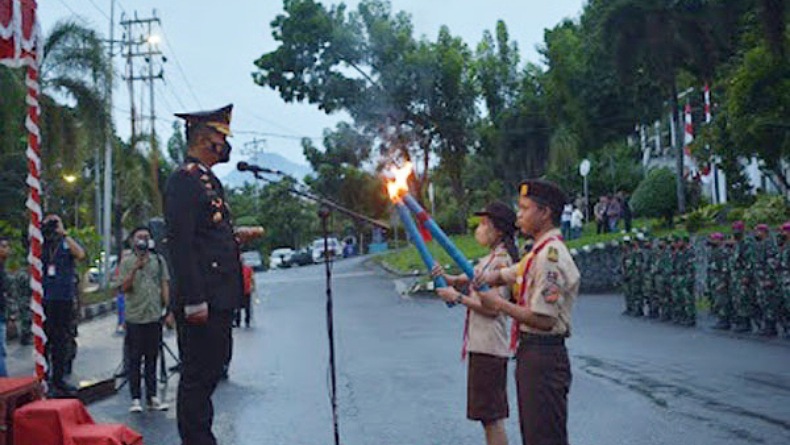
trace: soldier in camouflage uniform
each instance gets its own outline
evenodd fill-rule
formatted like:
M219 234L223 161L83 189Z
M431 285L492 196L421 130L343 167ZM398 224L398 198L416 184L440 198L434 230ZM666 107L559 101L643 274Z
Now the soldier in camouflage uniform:
M752 273L753 267L753 242L744 234L745 224L741 221L735 221L732 226L732 236L733 252L730 258L731 284L731 292L733 305L734 325L733 330L740 333L751 332L751 319L753 311L752 303L754 290Z
M20 268L10 276L10 293L11 297L9 307L11 315L16 319L18 325L20 342L21 345L32 345L32 314L30 306L31 302L31 294L30 281L28 270L23 267Z
M671 321L671 286L672 264L672 251L666 238L660 238L658 241L658 247L654 252L654 259L651 272L654 277L654 294L657 301L657 308L659 315L661 321Z
M781 284L782 306L780 316L780 323L782 324L785 338L790 339L790 222L786 222L781 226L777 241L780 254L779 273L779 279Z
M679 319L682 326L696 326L696 320L695 276L694 251L688 235L682 235L680 238L680 250L682 257L681 263L682 267L680 276L681 278L681 295L679 311L680 311Z
M680 250L680 237L677 235L672 235L671 242L671 250L672 254L671 259L670 286L669 314L672 322L679 323L679 314L680 300L682 296L680 289L680 276L683 265L681 264L682 258Z
M642 245L641 254L642 252L642 293L644 301L648 308L647 315L651 318L658 318L659 314L658 309L658 297L654 280L655 274L653 273L655 261L655 251L652 244L652 240L647 236L645 236Z
M780 260L778 249L775 242L770 236L769 227L765 224L758 224L755 228L755 252L754 275L756 283L756 298L761 318L759 322L761 326L759 334L763 336L772 337L777 336L777 324L781 306L778 280L780 269L779 264Z
M622 267L622 290L625 301L625 309L623 312L624 315L632 315L632 289L631 284L633 280L633 260L631 254L632 249L630 237L626 236L623 240L621 247L622 247L621 255Z
M641 234L632 243L633 248L632 252L633 272L631 283L632 283L632 316L641 317L644 315L644 301L645 297L643 289L644 263L641 242L643 238Z
M716 232L709 235L709 252L707 272L707 286L709 298L711 305L711 313L717 317L717 322L713 329L725 330L729 330L731 326L732 312L732 302L730 293L729 276L729 257L731 253L731 249L725 244L725 238L722 233Z

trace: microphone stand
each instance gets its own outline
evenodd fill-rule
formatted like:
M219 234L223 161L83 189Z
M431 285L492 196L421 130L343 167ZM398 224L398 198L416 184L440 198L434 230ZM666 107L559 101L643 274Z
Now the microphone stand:
M335 352L333 317L332 281L331 260L328 251L328 221L332 209L356 219L363 221L375 226L388 230L390 229L389 225L353 211L331 201L291 187L287 187L287 191L314 201L320 204L318 215L321 219L324 245L324 258L326 281L325 287L326 297L326 317L329 348L330 388L330 398L332 413L334 445L340 445L339 424L337 404L336 379ZM272 183L272 180L262 177L259 171L252 172L256 179ZM284 177L293 178L286 174L278 171L271 172Z

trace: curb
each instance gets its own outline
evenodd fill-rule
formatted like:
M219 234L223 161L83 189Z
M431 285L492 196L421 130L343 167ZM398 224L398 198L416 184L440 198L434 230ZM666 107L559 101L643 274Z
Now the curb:
M80 308L80 321L87 321L102 316L106 315L116 310L116 301L114 298L107 301L91 304Z

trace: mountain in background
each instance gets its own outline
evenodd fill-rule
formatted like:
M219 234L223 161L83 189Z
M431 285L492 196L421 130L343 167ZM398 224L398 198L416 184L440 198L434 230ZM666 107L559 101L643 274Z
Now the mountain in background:
M262 153L254 156L247 160L248 163L257 165L261 167L282 171L296 178L299 182L303 182L305 176L313 173L312 169L307 165L293 162L278 154L274 153ZM234 188L241 187L246 183L252 184L256 181L252 173L246 172L241 172L233 170L221 178L223 185L227 188ZM276 180L277 175L264 175L265 178Z

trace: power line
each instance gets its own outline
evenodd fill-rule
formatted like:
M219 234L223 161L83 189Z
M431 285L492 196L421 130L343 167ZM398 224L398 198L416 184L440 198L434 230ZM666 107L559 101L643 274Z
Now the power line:
M233 130L234 133L239 134L248 134L276 138L296 140L308 139L315 140L322 140L324 137L317 137L302 135L293 135L274 133L257 131L253 130Z
M89 3L101 14L108 20L111 20L110 16L100 7L96 4L94 0L88 0Z
M79 16L79 14L78 14L63 0L59 0L60 3L74 15L77 16Z
M164 38L165 44L171 53L180 74L184 81L186 86L192 97L195 101L197 103L198 107L202 109L202 105L198 97L195 93L193 88L187 77L178 57L177 56L175 51L168 41L170 40L167 36L164 27L159 27L162 33Z

